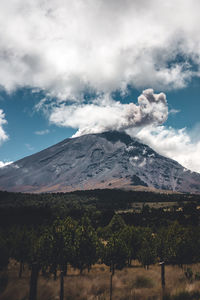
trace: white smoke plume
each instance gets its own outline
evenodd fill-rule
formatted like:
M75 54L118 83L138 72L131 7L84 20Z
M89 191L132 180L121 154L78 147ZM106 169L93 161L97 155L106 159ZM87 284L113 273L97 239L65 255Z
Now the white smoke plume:
M68 106L64 105L53 108L53 109L49 117L50 122L60 126L71 127L79 130L74 136L91 133L96 133L109 130L124 130L129 128L145 126L151 124L161 124L166 121L168 114L168 110L166 97L165 93L155 94L153 89L146 89L138 98L138 104L133 103L125 104L115 101L107 95L102 97L100 97L90 104L79 105L75 104Z

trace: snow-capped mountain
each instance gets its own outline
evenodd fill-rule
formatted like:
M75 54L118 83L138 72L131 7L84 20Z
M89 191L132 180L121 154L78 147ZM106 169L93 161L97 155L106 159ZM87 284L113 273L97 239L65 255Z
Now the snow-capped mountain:
M124 133L113 131L97 134L90 134L74 138L69 138L53 146L35 154L24 158L0 169L0 190L31 192L62 192L76 190L103 188L119 188L136 189L134 188L169 190L181 192L200 193L200 174L187 170L174 160L162 156L157 153L148 146Z

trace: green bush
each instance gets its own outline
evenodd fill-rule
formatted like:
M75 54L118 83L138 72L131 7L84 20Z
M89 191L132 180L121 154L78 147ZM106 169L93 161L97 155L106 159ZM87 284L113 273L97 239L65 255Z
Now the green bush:
M198 280L196 281L200 280L200 272L196 272L195 276L195 280Z
M181 292L178 294L173 296L165 295L163 298L163 300L199 300L200 298L200 293L198 291L194 292L188 292L184 291L186 292Z
M152 279L144 276L137 276L133 284L134 287L137 288L152 288L154 285Z
M193 272L191 268L187 268L186 272L185 273L186 278L190 281L192 281L193 277Z

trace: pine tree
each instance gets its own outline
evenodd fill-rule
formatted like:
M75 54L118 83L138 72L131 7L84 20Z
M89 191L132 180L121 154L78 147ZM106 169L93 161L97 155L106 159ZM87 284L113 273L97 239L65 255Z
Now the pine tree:
M104 249L102 257L102 262L106 264L106 265L110 267L111 276L110 277L110 299L112 299L112 280L116 269L122 269L126 264L129 257L129 252L127 247L124 241L120 238L118 233L117 232L111 236L106 243L104 247Z
M77 227L75 231L74 243L75 249L75 253L74 259L72 264L74 267L79 269L81 274L82 274L83 270L87 268L89 272L89 269L90 271L92 265L96 263L99 257L100 250L101 248L101 244L96 233L89 220L87 217L83 217L80 223Z

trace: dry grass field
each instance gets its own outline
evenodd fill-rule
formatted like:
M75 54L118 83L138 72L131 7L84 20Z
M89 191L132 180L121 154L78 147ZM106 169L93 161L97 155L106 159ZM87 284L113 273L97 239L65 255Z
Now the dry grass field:
M196 300L200 299L200 280L188 280L185 276L184 269L174 266L166 266L166 289L164 298L162 295L160 276L160 266L158 265L150 266L150 270L146 270L136 263L134 263L132 267L123 269L122 271L116 271L116 272L113 278L113 300L157 300L161 299L172 300L184 300L189 299ZM89 274L86 270L83 275L79 275L78 271L69 268L68 276L65 279L65 300L105 300L109 299L109 285L110 275L108 267L104 265L94 265ZM26 267L21 279L18 278L18 264L13 261L9 265L7 273L8 279L8 283L4 290L0 295L0 300L24 300L28 299L29 281L30 274L28 268ZM59 300L59 277L55 282L52 277L45 278L40 275L38 285L38 300ZM200 265L195 265L190 266L194 274L200 270ZM6 274L1 273L1 278L6 276Z

